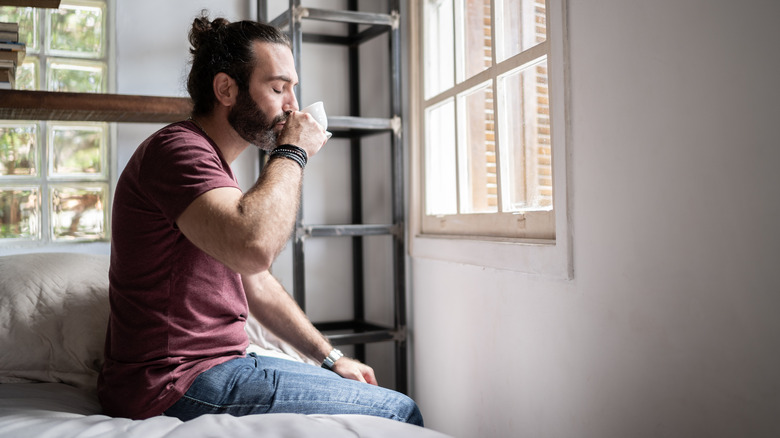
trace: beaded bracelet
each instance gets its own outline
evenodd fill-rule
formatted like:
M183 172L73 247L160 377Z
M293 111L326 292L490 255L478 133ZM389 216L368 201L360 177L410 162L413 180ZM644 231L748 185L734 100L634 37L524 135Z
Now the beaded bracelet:
M297 146L290 144L285 144L277 146L270 154L270 158L277 157L277 156L287 158L297 162L303 170L306 165L308 160L308 156L305 150Z

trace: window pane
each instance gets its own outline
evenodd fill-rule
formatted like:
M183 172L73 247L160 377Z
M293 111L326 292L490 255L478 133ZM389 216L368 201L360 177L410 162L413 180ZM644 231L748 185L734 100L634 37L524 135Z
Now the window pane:
M458 30L458 81L460 82L481 72L492 65L492 38L491 9L490 0L458 0L459 4Z
M49 11L49 46L51 50L60 53L66 52L71 56L78 56L101 57L103 50L103 12L101 8L84 6L63 5L58 9Z
M12 7L0 7L0 22L12 22L19 23L19 41L25 43L27 53L39 51L37 34L38 32L38 11L36 8Z
M80 62L60 60L49 60L47 68L48 91L78 92L87 92L100 93L104 92L105 65L98 62Z
M426 153L425 160L426 214L432 215L457 214L456 168L455 117L455 105L453 99L449 99L443 103L426 110Z
M454 46L453 7L452 0L425 0L425 45L424 49L425 85L425 97L430 98L454 85Z
M535 64L509 73L499 79L500 95L501 133L501 173L503 210L507 212L526 210L550 209L552 205L552 174L548 84L547 77L547 63L544 59Z
M461 201L461 213L481 213L498 211L495 137L493 94L492 84L488 82L458 97L459 125L459 166Z
M40 223L40 190L35 187L25 188L7 187L0 187L0 239L35 239L39 238Z
M105 238L105 216L104 207L106 203L107 186L103 185L87 186L74 186L56 185L51 187L52 235L53 240L99 240Z
M39 61L37 58L27 56L22 65L17 67L16 76L16 89L21 90L39 90L38 81Z
M518 54L546 40L546 9L544 0L503 0L496 2L497 32L497 56L499 62Z
M69 125L53 125L50 131L50 142L51 146L50 153L51 175L55 176L78 175L101 175L103 170L102 159L105 155L106 130L104 125L83 126Z
M38 175L37 154L37 124L4 124L0 126L0 176L24 175L33 176Z

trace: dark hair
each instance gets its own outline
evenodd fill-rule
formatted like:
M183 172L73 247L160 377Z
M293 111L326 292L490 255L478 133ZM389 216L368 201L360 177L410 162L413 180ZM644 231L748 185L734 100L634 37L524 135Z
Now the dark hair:
M189 41L191 45L192 64L187 83L187 89L193 102L193 115L201 115L209 113L216 103L212 85L214 77L220 72L224 72L234 79L241 90L247 90L251 74L255 65L254 52L252 46L255 41L283 44L290 48L290 43L286 35L273 26L252 21L240 21L232 23L223 18L217 18L212 21L208 18L208 12L203 10L200 17L195 19L189 34Z

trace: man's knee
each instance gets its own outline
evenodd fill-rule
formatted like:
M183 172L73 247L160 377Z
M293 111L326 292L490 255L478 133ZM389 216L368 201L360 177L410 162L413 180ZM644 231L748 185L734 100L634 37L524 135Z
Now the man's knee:
M404 422L420 426L423 427L423 418L420 410L417 404L410 398L404 395L400 395L397 405L398 419Z

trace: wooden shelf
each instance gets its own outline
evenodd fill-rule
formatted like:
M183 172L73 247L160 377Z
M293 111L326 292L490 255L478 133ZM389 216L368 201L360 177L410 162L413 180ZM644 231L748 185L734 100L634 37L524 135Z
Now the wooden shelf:
M70 121L93 121L135 123L169 123L185 119L190 116L192 106L189 98L175 97L162 97L110 94L76 93L17 90L0 90L0 120L47 120Z
M47 8L51 8L55 9L59 8L60 0L0 0L0 6L9 6L26 7Z

